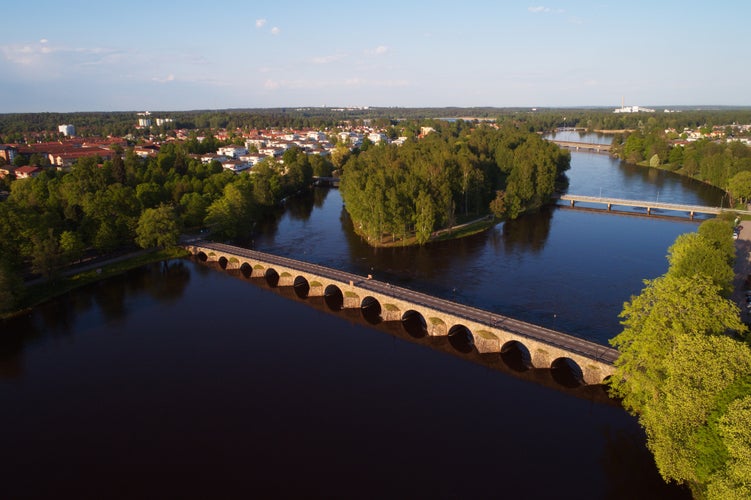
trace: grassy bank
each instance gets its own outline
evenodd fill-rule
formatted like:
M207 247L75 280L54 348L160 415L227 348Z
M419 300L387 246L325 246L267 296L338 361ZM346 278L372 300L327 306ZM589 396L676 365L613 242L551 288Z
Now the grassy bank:
M56 277L50 280L28 286L16 311L0 314L0 320L27 312L34 307L56 297L63 295L75 289L125 272L147 264L165 260L185 257L189 255L187 251L180 247L171 249L157 250L149 252L141 252L100 263L96 267L78 272L74 271L62 276Z
M438 230L433 233L427 243L461 238L473 235L488 230L499 222L491 216L487 216L466 223L457 225L452 228L447 228ZM381 248L397 247L416 246L418 243L416 235L412 233L403 238L395 237L378 241L373 241L369 240L363 235L358 233L370 246Z

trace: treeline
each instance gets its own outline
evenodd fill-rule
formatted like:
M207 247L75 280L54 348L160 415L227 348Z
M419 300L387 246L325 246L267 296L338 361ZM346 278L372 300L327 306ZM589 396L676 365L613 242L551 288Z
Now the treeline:
M276 108L176 111L153 111L152 116L172 119L173 123L158 127L138 129L136 112L36 113L18 113L0 114L0 143L17 143L36 138L43 140L58 138L57 128L59 124L71 123L75 125L77 135L84 137L91 136L144 137L151 133L168 135L174 129L209 131L220 129L237 130L280 128L302 128L330 129L341 126L367 124L384 129L390 126L412 121L446 119L463 119L492 120L500 124L510 124L522 130L533 132L551 131L559 127L577 127L589 130L638 130L655 127L676 129L706 127L736 123L751 123L751 108L683 109L675 113L613 113L613 108L502 108L484 107L462 108L455 107L435 108L365 108L345 109L313 107L309 108Z
M743 338L748 329L740 320L738 307L728 298L732 290L734 250L730 223L719 219L703 222L698 232L680 235L668 251L669 269L665 275L645 283L643 291L625 304L621 315L624 330L610 342L620 353L610 387L613 395L622 399L625 408L637 416L647 435L647 443L663 479L690 486L696 498L718 499L751 498L751 350Z
M328 160L319 156L309 156L295 147L285 152L282 163L269 159L254 166L252 175L234 173L224 170L219 162L204 164L188 155L186 145L164 144L158 156L142 160L130 149L103 164L98 157L82 158L66 173L45 169L39 177L12 181L8 199L0 203L0 311L12 309L23 295L23 278L28 272L52 278L63 267L80 260L86 255L99 255L134 246L148 247L174 245L184 228L208 227L216 239L244 241L249 238L253 225L283 198L309 185L313 175L330 175L333 168Z
M682 137L677 133L666 133L664 129L651 127L620 136L614 139L612 152L630 163L647 165L668 170L705 182L728 192L731 198L731 203L740 202L744 203L751 198L751 148L740 142L732 140L735 132L731 126L725 133L726 137L731 137L731 142L726 142L724 138L720 141L705 138L687 143L673 143ZM711 132L711 128L703 126L704 132Z
M434 123L435 131L418 140L409 140L401 146L387 145L369 145L346 161L342 170L340 191L356 230L372 244L379 244L385 239L406 241L413 233L417 244L426 243L435 229L454 226L460 218L464 220L492 213L498 217L514 218L527 209L540 206L554 191L556 182L570 165L570 154L553 144L541 139L538 134L523 132L512 126L498 128L457 121Z

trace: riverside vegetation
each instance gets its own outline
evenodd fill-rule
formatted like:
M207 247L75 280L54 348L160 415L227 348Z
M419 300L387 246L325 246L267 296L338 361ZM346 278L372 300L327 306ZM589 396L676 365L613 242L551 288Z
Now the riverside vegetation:
M490 215L495 217L513 219L526 210L537 208L548 201L562 175L570 166L570 154L534 133L521 131L513 126L476 125L470 126L461 121L437 124L435 129L418 141L409 141L401 146L387 145L374 145L351 157L344 165L341 177L341 193L356 230L370 244L376 246L391 244L423 244L429 241L436 230L451 228L458 223Z
M664 479L688 485L696 498L720 499L751 498L751 350L746 340L747 328L740 320L738 308L728 297L732 291L734 247L730 222L719 219L704 221L697 232L680 235L668 251L669 270L662 277L644 282L647 287L625 304L621 315L625 329L610 342L620 353L610 387L612 394L621 399L625 408L637 416L647 435L647 444Z
M9 198L0 205L0 314L30 306L45 296L38 286L32 291L24 283L29 276L40 276L47 281L42 287L51 296L81 280L60 285L61 272L72 265L138 248L170 248L175 246L183 229L209 227L214 238L241 242L249 240L253 225L277 207L281 199L311 184L313 174L330 175L331 163L319 157L311 157L294 148L285 152L283 164L268 159L254 168L254 175L237 175L223 169L219 161L206 164L189 156L191 144L164 144L156 156L146 159L138 158L131 148L105 162L96 157L81 158L67 173L46 168L38 177L11 181Z

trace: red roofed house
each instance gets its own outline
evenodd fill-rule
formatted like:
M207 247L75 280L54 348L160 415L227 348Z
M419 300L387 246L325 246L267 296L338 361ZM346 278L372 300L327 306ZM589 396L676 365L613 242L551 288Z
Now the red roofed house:
M38 167L34 166L23 166L15 169L15 174L17 179L23 179L28 178L35 177L41 173L42 169Z

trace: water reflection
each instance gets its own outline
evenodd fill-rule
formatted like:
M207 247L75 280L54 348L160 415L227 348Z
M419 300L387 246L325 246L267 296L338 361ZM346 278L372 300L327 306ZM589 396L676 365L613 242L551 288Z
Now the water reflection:
M182 261L129 273L131 284L112 279L101 283L127 290L106 295L124 302L125 317L111 322L88 290L59 302L72 310L85 303L90 307L67 317L75 342L55 343L37 313L32 327L45 332L33 342L25 339L25 352L28 374L0 381L0 439L3 443L0 465L6 473L3 491L11 496L59 496L59 492L97 491L110 499L120 492L157 492L185 498L227 496L305 497L313 490L331 497L361 497L364 483L375 497L463 497L486 498L498 493L498 483L471 479L506 472L501 488L504 496L604 498L611 490L627 498L666 498L649 456L643 457L625 448L633 443L608 436L640 435L634 423L598 386L566 387L557 382L551 370L513 367L498 354L461 353L448 337L426 337L424 319L411 316L409 329L398 321L370 323L358 308L331 312L323 297L300 299L292 287L270 288L263 278L246 279L239 270L225 271L214 265ZM184 291L179 300L161 290L165 279ZM3 373L18 372L18 363L3 362ZM435 463L451 463L452 476ZM29 327L29 318L21 318L18 329ZM302 471L289 483L289 470ZM540 469L553 481L539 481ZM184 481L186 474L206 482Z
M502 239L506 253L511 254L528 252L537 253L543 250L549 235L552 222L554 207L542 207L538 212L527 214L516 220L508 221L503 224Z
M140 296L146 294L164 306L179 301L190 281L191 271L184 260L171 260L148 265L76 290L36 307L33 312L3 321L0 339L0 376L18 377L22 374L24 350L27 346L41 342L48 338L71 337L88 325L80 325L79 318L94 310L112 325L122 324L132 311L130 304Z

